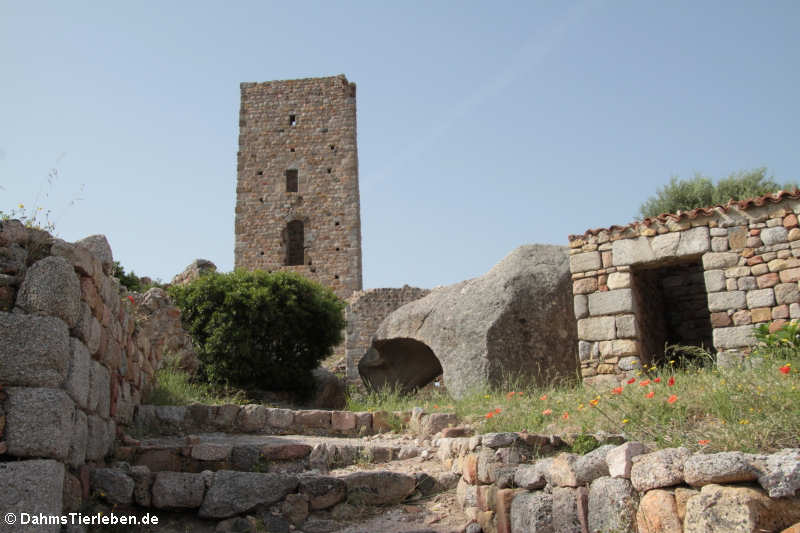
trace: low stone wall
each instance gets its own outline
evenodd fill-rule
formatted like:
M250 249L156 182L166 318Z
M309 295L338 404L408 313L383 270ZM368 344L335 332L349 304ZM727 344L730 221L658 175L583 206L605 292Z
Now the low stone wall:
M61 486L68 501L84 499L88 490L87 463L100 463L110 452L115 441L118 427L129 424L144 392L148 389L168 345L154 341L158 326L145 331L138 328L134 314L136 303L112 276L113 256L106 238L97 234L75 243L67 243L43 231L24 227L18 220L0 221L0 461L15 461L13 468L6 462L0 462L0 486L11 486L11 480L47 477L47 483ZM0 508L13 504L21 494L0 490ZM142 315L172 314L162 302L142 311ZM30 512L62 502L61 496L24 510ZM169 320L160 318L155 321L162 327L175 322L174 316Z
M685 448L662 449L651 453L642 443L605 444L583 456L564 452L554 456L531 461L533 454L540 455L554 445L553 438L521 433L494 433L469 438L439 439L439 458L455 473L462 474L457 489L458 502L485 532L554 531L561 533L596 531L614 531L620 533L691 532L726 531L731 532L780 531L800 521L800 449L789 449L767 455L728 452L711 454L693 453Z
M354 293L348 300L348 304L345 310L346 324L345 354L346 360L346 376L348 380L359 380L358 363L363 356L370 347L372 338L380 323L393 311L405 304L423 297L428 294L430 290L405 285L401 288L385 288L371 289Z
M800 192L782 193L720 206L661 216L628 225L588 231L584 234L570 236L570 269L572 273L575 315L578 320L579 354L583 381L596 385L615 385L630 373L655 362L664 353L664 341L703 344L716 350L719 363L724 364L741 360L754 344L753 325L772 321L775 329L787 320L800 318L800 229L797 216L800 211ZM674 309L671 318L678 321L670 339L669 325L663 318L668 307ZM686 296L684 301L657 302L656 293L675 298ZM690 284L677 279L685 275ZM680 338L690 332L695 338Z

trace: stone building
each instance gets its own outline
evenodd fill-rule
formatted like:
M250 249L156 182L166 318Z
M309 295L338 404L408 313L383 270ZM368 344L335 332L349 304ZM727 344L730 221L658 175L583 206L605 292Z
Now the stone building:
M277 270L292 270L333 289L343 300L362 288L361 232L356 131L356 87L343 75L332 77L241 84L241 98L235 238L235 268Z
M800 233L797 216L800 211L800 191L783 192L713 207L662 215L624 226L590 230L581 235L570 235L570 268L573 280L574 309L577 322L581 371L585 383L614 384L630 372L663 359L665 344L701 345L716 352L718 363L724 365L743 357L754 343L754 324L772 322L778 325L791 318L800 318Z

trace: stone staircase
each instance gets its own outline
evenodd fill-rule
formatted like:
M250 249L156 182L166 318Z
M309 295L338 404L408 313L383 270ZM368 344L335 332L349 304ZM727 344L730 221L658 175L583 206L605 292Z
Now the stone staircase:
M289 532L321 533L338 531L359 532L453 532L463 530L468 522L454 501L458 477L438 461L430 436L455 420L452 415L413 413L361 413L272 409L261 406L144 406L139 406L129 434L123 434L104 467L89 469L90 504L85 511L159 517L158 525L125 526L127 531L152 532ZM387 432L398 423L414 427L418 435ZM93 531L89 526L68 531Z

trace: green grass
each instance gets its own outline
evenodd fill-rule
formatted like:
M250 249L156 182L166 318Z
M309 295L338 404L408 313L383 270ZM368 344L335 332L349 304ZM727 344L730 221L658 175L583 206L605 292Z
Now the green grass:
M457 400L437 391L416 395L403 395L394 390L366 393L351 392L347 408L354 411L407 411L418 405L429 412L441 411L453 412L476 425L480 432L518 431L525 430L533 433L582 434L599 432L624 433L629 440L639 440L658 448L681 446L712 451L739 450L749 452L768 451L800 445L800 348L785 342L761 350L741 367L718 370L709 359L673 360L661 368L650 368L636 376L635 381L612 391L594 389L581 384L544 387L518 386L512 379L497 389L476 390ZM787 363L791 365L789 374L779 371Z
M142 403L157 405L188 405L196 403L215 405L232 404L244 405L251 402L244 391L225 388L214 387L208 384L194 381L188 373L178 368L177 361L168 359L156 373L156 380L154 386Z

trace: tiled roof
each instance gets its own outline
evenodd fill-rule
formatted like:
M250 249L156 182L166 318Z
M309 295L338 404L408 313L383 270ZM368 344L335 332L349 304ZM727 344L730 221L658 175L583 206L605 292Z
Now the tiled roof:
M569 235L569 241L597 234L604 231L609 233L623 231L630 228L635 228L641 225L648 227L655 223L665 223L671 220L676 222L685 219L694 219L700 216L709 216L720 210L726 212L733 207L739 210L746 210L752 207L760 207L766 204L774 204L788 198L795 199L800 199L800 190L796 189L792 191L781 190L775 193L737 201L731 200L727 204L696 208L689 211L679 211L675 213L666 213L644 219L640 221L635 221L626 225L615 225L605 228L588 229L583 235Z

